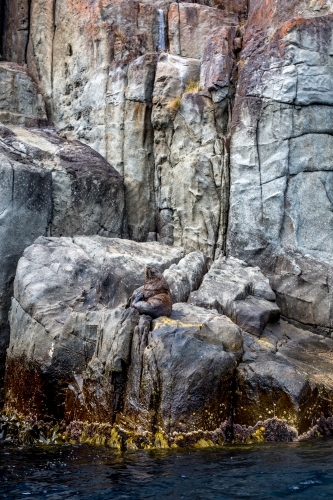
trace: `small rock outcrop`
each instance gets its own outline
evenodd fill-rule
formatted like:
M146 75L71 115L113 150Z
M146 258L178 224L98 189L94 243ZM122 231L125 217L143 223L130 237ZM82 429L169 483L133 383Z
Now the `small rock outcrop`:
M230 318L244 330L255 335L260 336L268 323L277 321L280 316L280 311L275 301L276 297L269 284L268 280L261 272L259 268L249 267L246 263L231 257L229 258L221 258L214 262L210 270L205 276L201 286L198 290L191 293L188 302L192 304L210 309L216 309L219 313L227 315Z
M277 259L274 273L271 277L271 282L276 294L278 304L284 317L292 321L300 327L319 333L326 336L332 336L333 330L333 312L332 308L333 298L333 260L328 258L319 260L312 256L303 254L295 251L289 248L281 251Z
M202 252L191 252L184 257L178 264L171 265L163 274L167 281L170 288L173 303L186 302L191 292L198 289L208 269L208 259Z

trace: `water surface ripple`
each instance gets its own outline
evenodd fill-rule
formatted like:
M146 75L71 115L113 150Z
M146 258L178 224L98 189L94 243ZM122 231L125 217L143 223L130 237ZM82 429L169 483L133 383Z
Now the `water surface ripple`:
M86 446L20 447L0 445L0 499L50 499L54 500L75 499L118 500L133 499L189 499L193 500L276 499L333 499L333 439L322 440L301 443L228 447L220 449L161 451L146 451L117 453L104 448L94 448Z

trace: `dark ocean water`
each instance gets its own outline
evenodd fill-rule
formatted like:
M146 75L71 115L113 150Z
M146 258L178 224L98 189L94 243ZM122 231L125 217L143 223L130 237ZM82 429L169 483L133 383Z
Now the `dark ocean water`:
M11 445L1 445L0 450L0 499L50 499L55 500L72 499L184 499L199 500L270 499L333 499L333 439L290 444L259 445L242 447L230 447L221 449L189 450L166 452L136 452L116 453L108 449L83 446L15 447Z

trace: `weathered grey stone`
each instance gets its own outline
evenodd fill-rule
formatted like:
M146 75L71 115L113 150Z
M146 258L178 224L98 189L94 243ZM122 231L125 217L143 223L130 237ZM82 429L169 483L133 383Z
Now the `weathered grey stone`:
M198 289L207 270L207 258L200 252L192 252L184 257L178 264L174 264L163 273L169 285L173 302L173 303L186 302L191 292Z
M206 41L204 52L202 58L202 62L200 76L200 83L202 87L211 90L220 90L219 95L220 101L228 95L232 73L235 68L233 54L234 50L234 40L236 36L236 27L227 27L222 25L214 30L209 31L209 35Z
M19 409L26 413L33 410L36 414L46 412L45 405L39 406L35 399L22 399L16 384L15 365L20 362L31 375L41 372L45 373L41 383L49 376L55 380L64 381L73 379L73 373L82 374L94 356L111 372L122 372L122 363L128 362L129 351L136 320L130 320L136 314L123 317L126 303L134 290L144 282L145 266L150 265L162 271L182 258L184 254L182 249L164 247L156 243L139 244L126 240L78 236L73 238L52 238L40 237L33 245L26 249L17 267L11 318L12 340L8 350L7 404L15 406L20 399ZM43 386L38 389L43 392Z
M198 291L194 291L190 295L188 302L192 304L210 309L216 309L219 313L227 315L230 318L244 330L250 333L260 336L267 324L268 323L278 321L280 313L279 309L275 302L275 294L271 289L267 278L265 278L258 268L249 267L243 262L233 258L221 258L214 262Z
M29 161L46 174L52 175L52 189L50 194L53 208L50 222L49 233L55 236L81 234L99 234L107 236L122 236L126 230L124 223L124 190L122 177L97 153L88 147L76 141L72 142L60 138L52 127L42 129L34 128L26 128L10 125L0 128L0 139L6 153L9 157L15 157L22 161Z
M45 106L44 102L35 85L31 78L24 69L16 64L0 61L0 121L9 121L9 117L18 120L21 115L43 119L46 119Z
M333 400L333 376L331 358L332 340L300 330L282 321L280 325L269 325L259 340L250 335L244 333L244 351L243 362L237 367L236 384L236 393L234 423L244 426L253 426L258 422L275 417L281 420L285 420L297 430L299 434L306 432L314 426L321 413L327 417L331 411ZM264 439L265 424L263 432Z
M154 103L164 101L181 96L184 91L186 86L191 80L195 82L199 81L200 69L200 60L193 58L185 58L165 53L160 55L157 66L155 79L153 99Z
M214 430L229 416L231 401L231 380L235 365L235 358L242 354L242 336L239 328L226 318L213 312L185 304L175 304L171 318L159 318L153 322L153 329L148 338L147 347L143 350L140 383L140 388L136 387L135 392L131 386L126 401L124 411L125 417L133 417L137 430L162 431L169 433L174 432L188 432L200 430Z
M259 265L263 272L272 276L272 287L279 286L288 288L293 298L293 307L282 306L283 314L290 315L307 324L311 315L310 323L314 329L318 326L323 327L323 313L310 313L305 305L310 303L312 311L321 311L323 307L318 294L304 285L302 278L293 280L287 286L285 277L280 278L277 259L294 252L302 262L306 274L310 272L311 261L316 269L315 258L320 269L329 268L333 249L332 230L332 148L331 133L332 97L330 76L332 67L331 54L333 27L331 16L316 17L331 11L331 6L323 2L318 10L304 2L294 3L291 7L295 13L295 19L288 20L281 5L277 11L269 11L271 27L260 17L260 1L253 11L245 38L244 63L241 73L233 116L234 123L231 147L231 178L228 247L229 254L242 259L253 265ZM315 289L319 290L323 274L329 275L329 270L319 272L318 280L311 279ZM261 39L268 39L265 49L254 48L260 32ZM326 316L326 328L332 328L329 312ZM270 39L274 27L276 31L275 38ZM307 20L301 21L303 15Z
M199 61L162 54L158 63L155 84L152 120L154 131L155 174L156 202L159 215L157 225L160 241L170 244L182 245L189 252L199 250L213 258L221 254L224 248L227 213L227 201L229 186L227 139L228 131L229 109L226 100L215 105L210 95L194 90L186 90L186 85L190 80L199 81L199 71L196 78L191 74L198 66Z
M331 334L333 329L332 292L332 260L324 261L286 249L280 253L271 281L272 287L276 291L277 301L283 315L287 318L301 324L310 329L326 335Z
M221 31L224 26L239 24L237 16L221 10L215 9L196 3L172 3L169 10L168 17L168 24L169 28L168 33L171 53L183 57L201 59L208 39L212 31L218 27Z

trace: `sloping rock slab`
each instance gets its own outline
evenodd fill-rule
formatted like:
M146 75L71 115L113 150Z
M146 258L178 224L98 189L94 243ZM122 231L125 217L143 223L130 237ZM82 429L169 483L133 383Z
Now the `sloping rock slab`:
M244 330L255 335L260 335L267 324L278 320L280 313L279 309L275 302L275 295L270 287L268 279L262 274L259 268L247 266L244 262L230 257L230 258L220 258L213 264L209 272L204 278L203 282L198 291L191 292L188 302L192 304L210 309L216 309L219 313L224 314L230 318Z

